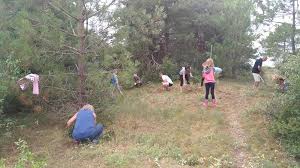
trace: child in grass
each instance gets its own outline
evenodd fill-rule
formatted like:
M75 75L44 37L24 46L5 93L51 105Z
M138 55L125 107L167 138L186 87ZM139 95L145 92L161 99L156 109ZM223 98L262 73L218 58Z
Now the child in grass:
M214 67L214 63L213 59L209 58L202 64L203 68L202 77L205 84L205 99L203 103L203 106L206 107L208 106L208 101L209 93L211 94L212 98L212 103L215 108L216 104L215 92L215 82L216 84L215 77L215 73L220 73L222 70L220 68L216 67Z
M140 77L135 73L133 76L134 81L134 85L135 87L139 87L142 86L142 81Z
M119 83L118 76L117 75L118 71L115 69L113 72L111 80L111 82L113 86L112 96L113 94L114 96L114 92L116 88L122 96L123 94L123 93L121 89L121 87Z
M190 83L190 78L193 77L191 71L191 67L189 66L185 66L187 67L182 67L179 73L180 77L180 89L181 93L183 90L183 86L191 84Z
M165 90L168 91L171 89L169 88L173 86L173 83L169 76L165 75L162 74L164 73L160 73L160 77L162 78L162 85Z
M288 84L285 78L281 76L277 75L275 75L271 78L278 84L279 88L278 88L280 92L284 93L287 92L288 88Z
M103 126L100 124L96 124L96 116L93 105L86 104L88 105L83 106L73 117L68 120L67 124L67 128L69 128L75 121L75 125L74 128L72 132L72 136L73 140L77 143L86 141L90 141L96 144L98 143L103 131Z

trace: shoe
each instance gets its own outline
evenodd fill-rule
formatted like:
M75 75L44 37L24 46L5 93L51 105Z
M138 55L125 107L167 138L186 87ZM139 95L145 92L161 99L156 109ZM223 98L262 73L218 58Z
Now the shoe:
M215 99L213 99L212 102L213 107L216 107L217 105L217 103Z
M99 140L95 139L91 141L93 142L91 143L95 144L99 144Z
M203 105L205 108L208 107L208 100L204 100Z
M79 145L80 143L80 141L74 140L73 141L74 146L75 145Z

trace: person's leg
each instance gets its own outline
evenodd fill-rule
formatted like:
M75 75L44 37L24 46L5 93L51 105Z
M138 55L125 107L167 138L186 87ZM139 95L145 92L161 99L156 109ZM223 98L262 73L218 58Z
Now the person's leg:
M207 82L205 85L205 99L203 105L205 107L209 106L208 105L208 98L209 94L210 86Z
M115 85L112 85L111 88L111 95L113 99L115 96L114 91L115 93L115 87L116 89Z
M215 83L210 83L210 87L212 98L213 99L215 99L215 94L214 93L215 87Z
M212 100L213 106L216 106L215 91L215 83L211 83L211 90Z
M189 78L190 80L190 75L188 74L185 75L186 83L187 84L189 85L190 83Z
M99 124L97 124L93 133L91 137L92 142L96 144L100 143L99 142L100 136L102 135L103 131L103 125Z
M167 91L170 91L172 86L174 85L170 83L169 83L167 87Z
M122 96L123 94L123 93L119 84L117 84L117 89Z
M254 85L256 89L257 88L258 88L260 84L261 83L257 81L256 80Z
M205 94L205 98L207 101L209 97L210 85L211 84L207 83L205 85L205 92L206 90Z
M253 73L254 81L254 88L258 88L260 83L261 78L259 74L255 73Z
M180 92L184 91L183 90L183 83L184 83L183 79L183 75L180 75Z
M165 82L164 83L163 81L162 86L164 90L168 90L169 84Z

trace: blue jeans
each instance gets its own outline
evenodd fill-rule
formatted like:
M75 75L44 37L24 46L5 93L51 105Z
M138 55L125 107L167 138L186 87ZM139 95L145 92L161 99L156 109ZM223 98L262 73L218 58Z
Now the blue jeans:
M101 135L102 135L103 131L103 129L104 129L102 124L98 124L94 127L96 128L91 132L90 136L85 138L75 139L76 140L82 142L91 141L97 143L98 143Z
M101 134L102 136L103 130L103 125L101 124L97 124L94 131L90 137L88 138L92 141L95 141L93 140L99 141Z

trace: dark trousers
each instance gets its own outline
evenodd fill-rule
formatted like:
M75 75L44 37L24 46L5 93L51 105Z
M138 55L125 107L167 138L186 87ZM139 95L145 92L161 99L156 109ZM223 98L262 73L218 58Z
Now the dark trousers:
M185 77L185 81L186 79L187 84L190 84L189 79L190 79L190 75L186 74ZM183 79L183 75L180 75L180 86L183 86L184 80Z
M214 98L215 100L214 88L215 90L215 83L205 83L205 87L206 91L205 95L205 99L208 99L209 95L210 92L213 100Z

